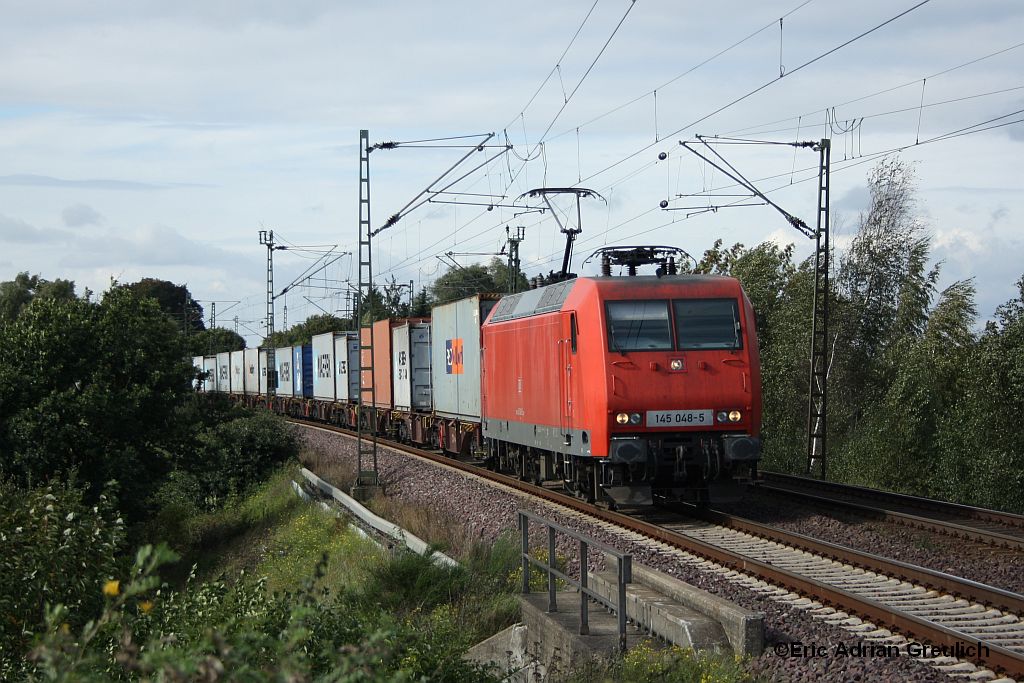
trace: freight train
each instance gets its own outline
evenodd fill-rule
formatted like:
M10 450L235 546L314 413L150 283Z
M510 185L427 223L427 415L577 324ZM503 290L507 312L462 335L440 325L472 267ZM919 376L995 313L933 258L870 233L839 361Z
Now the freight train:
M647 505L661 499L706 503L738 501L760 460L761 382L754 312L738 281L729 277L667 273L656 276L580 277L506 296L477 295L434 307L430 319L379 320L360 332L334 332L314 336L310 344L272 349L248 349L192 359L204 378L199 390L229 393L248 404L266 406L282 414L355 428L358 420L382 436L441 450L537 482L559 480L579 498L610 505Z

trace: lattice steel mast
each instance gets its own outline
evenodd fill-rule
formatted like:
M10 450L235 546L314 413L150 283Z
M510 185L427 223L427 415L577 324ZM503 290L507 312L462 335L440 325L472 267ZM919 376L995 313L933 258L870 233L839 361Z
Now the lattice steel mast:
M372 309L370 305L373 283L371 238L369 160L370 148L368 130L360 130L360 141L359 224L358 229L359 248L358 263L358 297L356 304L360 349L360 389L357 426L357 486L378 486L377 451L377 439L375 425L376 397L373 376L373 351L374 345L373 322L366 313ZM371 458L373 470L364 470L364 457Z
M815 240L808 406L807 447L806 473L811 475L818 466L822 480L826 477L827 443L828 314L830 253L829 238L829 195L830 139L824 138L816 142L773 143L789 145L800 148L811 148L819 152L818 197L816 228L812 230L804 221L786 211L757 188L711 146L711 142L739 142L756 143L760 141L729 139L710 139L697 135L698 140L720 160L720 164L703 155L683 140L680 145L723 173L782 214L792 226L808 237ZM662 202L662 208L667 207L667 202Z
M267 360L266 364L267 382L267 401L271 403L276 391L277 382L276 371L276 353L274 345L271 339L274 332L274 294L273 255L275 248L274 235L273 231L260 230L259 235L260 244L267 246L267 281L266 304L266 318Z
M815 236L814 284L812 306L812 323L808 409L807 474L813 474L816 465L820 464L820 477L825 480L827 473L827 397L828 359L829 275L830 264L829 223L830 139L822 139L817 146L820 153L817 222Z

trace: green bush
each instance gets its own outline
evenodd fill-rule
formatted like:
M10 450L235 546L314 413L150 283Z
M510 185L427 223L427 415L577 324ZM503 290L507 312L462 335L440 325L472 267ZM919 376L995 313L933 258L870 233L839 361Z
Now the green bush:
M232 495L244 495L259 483L265 481L273 471L283 463L297 458L299 448L297 436L284 420L268 411L256 410L209 428L199 435L196 457L187 462L186 470L198 478L202 485L203 500L198 502L209 510L216 507Z
M315 588L322 566L295 593L268 593L263 582L246 576L231 584L221 580L192 586L180 593L157 590L156 567L176 558L167 548L141 548L125 585L108 586L106 606L101 616L75 633L63 626L69 611L61 606L49 611L47 626L30 658L37 669L29 678L101 682L110 678L227 681L333 680L338 681L496 681L481 667L461 660L462 651L452 643L449 629L419 628L420 624L396 620L377 609L363 609L353 594L332 595L328 590Z
M46 604L62 603L67 606L69 626L79 626L99 613L103 605L101 590L104 581L116 575L124 531L122 522L105 493L94 507L83 502L83 492L72 483L54 482L48 486L25 490L18 489L9 482L0 482L0 577L0 653L0 679L7 680L13 677L30 642L31 634L41 628L44 622Z

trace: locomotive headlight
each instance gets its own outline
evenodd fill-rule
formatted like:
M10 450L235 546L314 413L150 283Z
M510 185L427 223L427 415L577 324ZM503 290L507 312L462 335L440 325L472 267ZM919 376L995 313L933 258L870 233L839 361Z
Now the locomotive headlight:
M630 418L629 414L623 412L616 415L616 422L621 425L625 425L629 422Z
M670 363L671 370L675 371L679 371L683 369L683 361L680 359L673 359Z
M729 418L729 414L724 411L717 413L717 421L721 423L727 422Z
M737 410L734 410L729 413L728 417L730 422L738 422L741 420L742 416L741 412Z
M630 424L635 425L639 425L641 422L641 415L638 413L632 413L629 417Z

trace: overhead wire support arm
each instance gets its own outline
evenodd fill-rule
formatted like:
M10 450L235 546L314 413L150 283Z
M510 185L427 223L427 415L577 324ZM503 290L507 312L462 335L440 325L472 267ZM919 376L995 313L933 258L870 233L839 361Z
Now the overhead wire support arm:
M397 223L420 198L433 192L430 188L443 180L475 152L483 151L485 144L496 134L492 132L485 135L483 140L472 148L457 161L414 197L404 206L387 219L382 226L368 233L371 238ZM396 149L400 143L384 143L367 148L367 165L369 153L376 149ZM442 189L448 189L449 185Z
M748 180L716 151L703 136L697 135L698 140L726 166L724 167L696 150L686 141L680 141L680 145L703 160L717 170L722 173L776 210L795 228L809 238L815 239L815 232L804 221L788 212L769 198Z
M494 156L475 166L461 176L451 181L439 190L433 190L429 188L419 194L417 198L421 197L425 194L429 194L434 196L422 199L416 204L411 206L407 204L402 211L389 218L385 225L373 232L374 236L385 229L394 225L403 217L414 211L424 205L430 203L443 203L434 199L439 194L447 194L448 189L486 165L491 163L496 159L512 150L512 145L507 145L499 154Z
M747 179L714 148L706 137L698 135L697 139L722 163L717 163L692 147L685 141L680 141L680 145L700 158L779 212L794 228L815 241L811 322L808 403L806 474L816 473L822 480L827 478L827 419L829 334L828 330L830 287L830 246L829 242L831 141L828 137L815 142L775 143L789 145L798 148L810 148L819 153L818 184L818 197L815 228L811 228L802 220L791 214L770 199ZM767 141L741 140L743 144L767 143ZM737 139L725 139L723 144L737 144ZM668 205L664 200L661 205L664 210ZM710 206L703 210L716 210ZM734 205L743 206L738 200Z
M346 256L352 256L351 252L346 252L337 253L334 258L325 262L317 268L311 272L309 268L303 274L299 276L277 294L275 299L284 295L293 288L303 283L308 281L318 273L324 270Z

